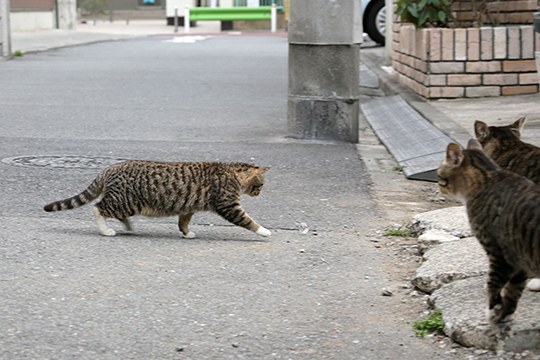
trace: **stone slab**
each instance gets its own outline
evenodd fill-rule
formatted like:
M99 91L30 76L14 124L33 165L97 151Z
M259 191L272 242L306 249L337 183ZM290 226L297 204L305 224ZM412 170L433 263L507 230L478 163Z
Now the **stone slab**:
M424 255L425 260L417 270L411 282L419 289L427 293L431 293L445 284L461 279L480 276L486 273L488 268L488 260L484 250L475 237L473 237L441 244L427 251Z
M473 236L471 231L466 212L465 206L455 206L435 210L415 215L411 221L411 225L417 232L422 233L431 229L435 229L444 231L451 235L461 238L469 237Z
M494 350L501 350L513 352L540 351L540 309L538 305L540 298L540 294L529 291L524 291L513 320L502 329L490 326L487 320L487 311L486 281L484 277L472 277L472 278L456 281L446 285L435 291L430 297L430 301L436 308L441 310L445 324L444 333L455 341L465 346Z

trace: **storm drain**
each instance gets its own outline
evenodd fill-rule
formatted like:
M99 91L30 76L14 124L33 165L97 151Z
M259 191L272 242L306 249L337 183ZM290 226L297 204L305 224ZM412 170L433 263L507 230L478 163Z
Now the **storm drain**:
M117 163L127 160L118 158L104 157L74 156L49 156L46 155L42 156L22 156L5 158L1 160L5 164L28 167L53 168L76 169L102 169L116 163Z

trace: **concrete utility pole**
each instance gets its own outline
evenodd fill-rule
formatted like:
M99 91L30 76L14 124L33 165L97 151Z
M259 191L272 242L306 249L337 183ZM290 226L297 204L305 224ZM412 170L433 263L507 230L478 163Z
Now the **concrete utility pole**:
M289 35L289 85L288 108L288 129L291 136L296 138L309 139L334 140L352 142L358 142L359 92L359 70L360 44L362 40L362 32L360 0L347 1L325 0L294 0L290 2Z
M0 57L6 57L11 55L11 43L10 18L10 0L0 0Z

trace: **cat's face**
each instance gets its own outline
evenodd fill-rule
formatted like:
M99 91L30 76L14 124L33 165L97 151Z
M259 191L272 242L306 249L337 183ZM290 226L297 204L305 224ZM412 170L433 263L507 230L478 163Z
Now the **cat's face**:
M470 197L474 193L483 186L483 176L481 176L482 170L475 165L477 159L490 161L483 153L481 145L475 140L471 140L468 145L467 150L462 150L458 144L452 143L447 146L446 155L445 159L437 171L439 188L441 193L446 197L463 202L466 202Z
M270 169L268 168L254 168L249 171L244 184L244 193L250 196L258 196L260 193L264 184L264 178L263 174Z

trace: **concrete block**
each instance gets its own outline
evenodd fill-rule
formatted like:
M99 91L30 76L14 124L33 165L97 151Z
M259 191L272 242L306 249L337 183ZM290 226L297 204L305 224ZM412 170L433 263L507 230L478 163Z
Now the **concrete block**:
M289 49L289 94L301 96L315 96L323 98L350 99L359 99L359 73L360 45L329 45L325 46L299 45L290 44Z
M302 44L358 44L362 43L361 5L360 1L339 1L317 0L299 0L290 2L289 7L290 20L288 34L289 43Z
M438 245L452 241L457 241L461 239L446 232L441 230L432 229L425 232L418 237L418 243L419 249L422 254L431 248Z
M422 233L428 230L433 229L443 230L449 234L462 238L467 237L471 237L472 235L465 208L465 206L455 206L431 211L415 215L411 221L411 225L417 232Z
M424 254L424 263L418 268L412 281L413 285L419 289L427 293L431 293L445 284L458 280L482 275L486 273L488 269L488 259L484 250L476 238L472 237L468 238L444 243L429 250Z
M305 139L332 140L351 142L355 143L358 142L358 132L359 104L359 100L328 100L302 97L302 96L289 95L288 106L288 123L289 135L294 138Z
M501 350L519 353L526 351L540 351L540 309L537 305L540 300L540 294L525 290L519 302L513 321L500 328L491 326L487 320L487 310L486 279L482 277L474 277L468 279L456 281L446 285L435 291L430 297L430 301L436 308L441 310L445 324L444 333L455 341L465 346L494 350Z

